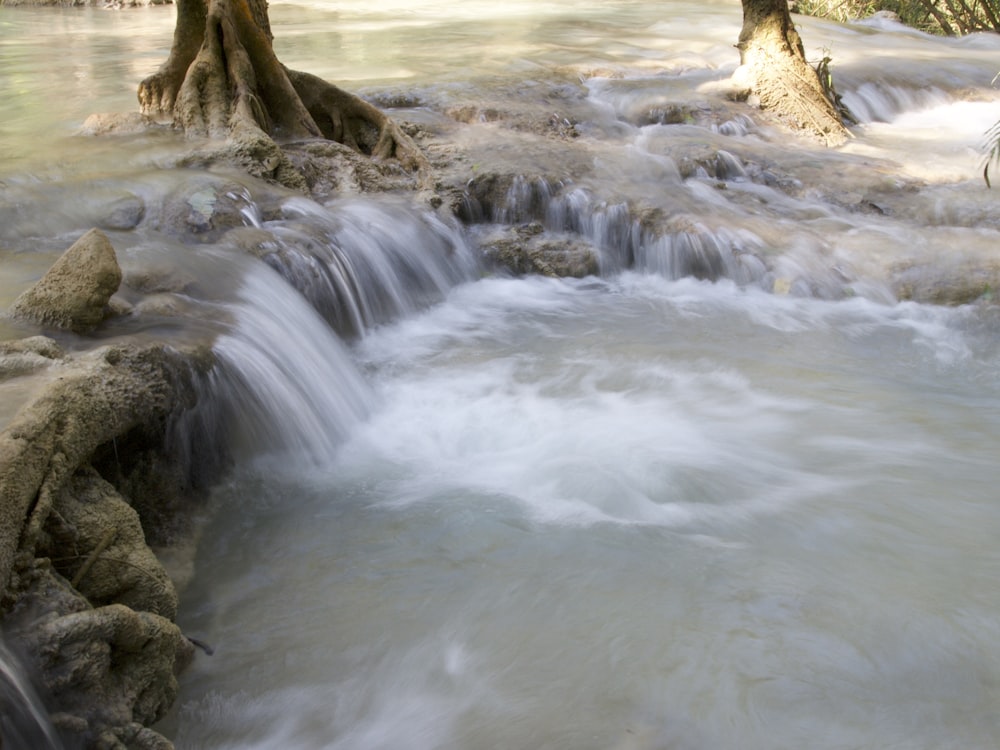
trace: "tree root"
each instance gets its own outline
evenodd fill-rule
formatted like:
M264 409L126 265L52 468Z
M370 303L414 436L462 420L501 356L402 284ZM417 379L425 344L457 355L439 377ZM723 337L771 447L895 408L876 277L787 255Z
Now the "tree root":
M429 161L412 139L401 130L398 124L373 105L313 75L285 69L288 76L299 98L305 106L325 138L348 146L377 160L396 159L406 170L424 173L429 170Z
M315 139L333 140L379 162L396 161L404 170L417 173L421 188L429 183L429 162L416 144L394 121L368 102L310 74L287 70L273 53L265 5L258 0L179 0L177 28L170 56L158 72L142 82L138 94L142 113L153 117L172 116L174 126L191 136L245 141L250 132L279 143ZM269 167L255 170L265 176L274 170Z

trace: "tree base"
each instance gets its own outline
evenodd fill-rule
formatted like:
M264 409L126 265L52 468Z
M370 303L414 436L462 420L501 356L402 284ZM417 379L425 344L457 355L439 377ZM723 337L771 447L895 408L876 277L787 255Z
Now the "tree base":
M173 125L189 136L225 139L229 145L219 153L229 153L233 161L254 175L300 189L304 181L281 151L279 143L316 139L332 140L379 162L397 162L403 169L416 173L419 185L427 185L429 163L418 147L388 116L367 102L315 76L286 69L277 59L272 48L264 0L178 0L178 21L171 53L161 69L140 84L138 96L143 116L172 118Z
M741 65L734 74L733 80L738 89L763 109L769 110L792 127L816 136L828 146L839 146L851 137L815 70L806 62L802 43L792 23L785 0L743 0L744 22L738 45L741 57Z

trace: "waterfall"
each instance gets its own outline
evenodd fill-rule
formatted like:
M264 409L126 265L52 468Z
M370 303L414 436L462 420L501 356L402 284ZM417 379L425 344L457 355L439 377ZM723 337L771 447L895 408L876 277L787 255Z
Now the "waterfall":
M60 750L63 746L48 718L48 713L27 677L17 657L0 641L0 746L14 750L24 749L39 750Z
M255 215L248 219L269 238L261 242L263 263L225 252L231 267L240 269L240 280L226 301L214 302L217 317L229 321L212 346L219 363L206 382L205 408L215 415L202 414L202 430L211 433L221 422L226 440L241 453L291 455L308 464L322 465L330 460L345 435L368 414L374 397L339 336L361 336L374 326L393 320L443 298L450 288L473 275L477 261L459 231L433 214L397 200L342 200L326 207L305 198L290 198L283 204L281 217L264 223Z
M729 279L743 285L768 283L767 267L757 254L765 243L751 231L722 227L715 229L685 214L664 216L648 210L636 209L625 202L614 202L598 198L586 186L552 185L540 177L530 178L518 174L496 205L491 205L485 193L470 201L478 210L466 218L483 221L488 215L495 223L541 221L548 232L580 236L598 250L601 275L611 276L630 269L659 274L669 279L678 279L687 276L709 280ZM720 174L739 182L748 181L746 170L735 156L720 150L716 157ZM676 188L697 193L701 187L696 181L690 186Z
M363 335L366 330L440 300L452 285L472 277L477 263L459 231L428 211L420 211L405 202L349 199L324 206L304 198L291 198L283 205L283 218L263 225L274 235L274 245L264 259L298 289L336 330L346 336Z
M252 454L274 452L318 464L329 460L343 436L366 414L372 403L372 394L338 338L305 299L277 273L262 263L248 263L235 301L220 305L220 309L233 323L212 345L219 364L209 376L207 402L220 412L231 442Z
M850 143L830 150L782 130L767 114L727 97L742 18L733 0L591 3L288 0L269 5L279 57L382 106L427 153L441 206L430 209L423 193L305 198L218 166L177 168L169 133L56 143L37 119L83 120L73 92L124 87L133 108L135 61L161 55L172 29L135 22L136 46L105 43L127 15L79 9L0 10L0 67L31 63L26 75L0 77L5 142L13 160L0 176L0 295L12 300L82 224L129 209L111 232L135 314L118 316L67 349L137 335L211 347L198 405L176 429L189 455L231 446L225 467L205 469L212 491L179 614L179 627L216 647L181 676L178 703L156 728L185 750L320 748L436 750L544 747L586 750L674 748L993 748L1000 733L998 573L1000 407L996 190L982 184L982 133L996 121L1000 93L993 87L1000 35L943 40L890 24L837 24L796 16L809 60L829 58L835 86L861 120ZM77 76L51 76L51 38L73 39ZM18 375L0 383L0 400L12 398ZM24 334L17 321L0 321L8 339ZM577 253L587 265L549 262ZM488 272L493 261L524 275ZM53 18L67 30L45 36Z

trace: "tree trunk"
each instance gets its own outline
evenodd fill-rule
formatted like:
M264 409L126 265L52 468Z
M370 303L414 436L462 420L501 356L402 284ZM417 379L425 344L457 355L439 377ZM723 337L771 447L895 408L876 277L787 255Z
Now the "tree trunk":
M261 138L285 141L316 138L334 140L376 159L397 158L406 168L423 170L428 162L410 138L382 112L365 101L313 76L288 70L278 60L273 52L266 0L177 0L177 21L171 53L159 70L139 85L138 96L142 113L155 117L171 117L175 126L192 136L239 139L261 142Z
M734 75L734 79L743 91L758 101L761 108L771 110L794 127L813 133L832 146L841 144L849 135L833 104L827 96L817 74L806 61L802 42L793 25L786 0L742 0L744 21L737 46L741 56L741 66Z

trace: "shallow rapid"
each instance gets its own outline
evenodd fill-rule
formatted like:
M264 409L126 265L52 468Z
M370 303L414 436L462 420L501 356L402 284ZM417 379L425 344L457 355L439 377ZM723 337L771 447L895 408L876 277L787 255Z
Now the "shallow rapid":
M129 108L103 77L100 103L53 97L65 109L50 117L19 103L2 134L18 155L0 176L0 302L6 304L84 227L141 198L146 215L111 233L129 279L174 278L168 291L134 300L140 313L102 336L212 337L219 364L204 391L240 460L213 491L178 620L186 633L213 646L184 674L178 706L159 727L181 750L234 748L712 750L993 749L1000 735L1000 499L999 319L988 272L968 305L934 305L901 299L989 268L1000 236L996 198L981 183L981 135L1000 115L1000 100L990 88L1000 54L999 38L935 39L883 21L842 26L799 18L810 58L828 49L842 95L863 122L845 148L830 152L780 134L719 94L737 62L739 3L568 3L317 2L271 4L277 52L284 62L360 90L402 118L454 139L470 186L487 170L523 175L496 206L465 205L468 225L415 203L360 195L323 205L229 175L161 167L182 145L167 137L134 137L87 146L62 126L100 108ZM581 279L515 278L483 262L480 242L502 224L531 222L548 236L578 239L598 253L600 274ZM117 77L128 60L137 80L154 68L169 43L171 11L147 9L133 15L79 11L84 37L128 35L128 45L91 51ZM172 231L170 202L207 183L242 207L243 229L185 239ZM9 30L49 16L0 12L0 66L13 53L30 81L40 64ZM60 158L45 161L25 146L39 124ZM0 321L0 337L23 334Z

